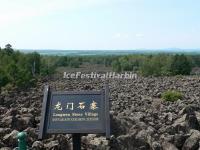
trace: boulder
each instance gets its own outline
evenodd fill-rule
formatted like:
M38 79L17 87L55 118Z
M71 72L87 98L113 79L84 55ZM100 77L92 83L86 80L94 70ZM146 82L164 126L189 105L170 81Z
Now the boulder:
M162 144L162 149L165 150L178 150L178 148L174 145L173 144L166 141L165 140Z
M154 141L151 146L152 150L162 150L161 144L158 142Z
M35 141L32 145L32 150L45 150L44 145L41 141Z
M174 141L173 142L176 147L180 149L181 149L185 141L188 137L188 135L182 134L175 134L173 139Z
M13 147L16 147L17 145L17 134L20 133L16 130L13 130L11 133L7 134L3 137L3 142L7 144L6 145Z
M90 140L89 144L89 148L93 149L102 150L109 150L110 149L109 145L109 141L105 139L107 138L103 137L96 137L92 140Z
M12 131L10 128L0 128L0 139L3 139L4 136Z
M191 136L186 140L182 148L182 150L197 150L199 148L200 136L200 132L196 130L192 130L191 132Z
M147 142L147 141L142 138L137 137L137 139L136 139L134 134L129 134L125 135L122 135L117 138L118 143L118 147L116 148L121 149L128 149L135 150L139 149L144 150L150 150L150 146Z
M55 150L59 149L59 143L56 139L56 141L52 141L44 145L45 147L45 149L50 150Z
M13 121L14 117L12 116L3 116L5 117L1 120L0 125L1 126L6 128L7 127L11 128L12 126Z

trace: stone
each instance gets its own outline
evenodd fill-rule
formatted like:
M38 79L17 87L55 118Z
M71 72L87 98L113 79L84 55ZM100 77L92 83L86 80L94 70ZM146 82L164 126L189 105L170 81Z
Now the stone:
M52 141L46 144L45 143L45 148L48 149L59 149L59 143L56 139L56 141Z
M0 150L13 150L11 148L7 147L4 147L0 148Z
M186 117L187 115L186 114L184 115L180 118L176 120L175 121L172 125L172 127L174 127L176 132L178 133L180 131L187 132L188 130L186 123L185 119L186 121Z
M32 145L32 150L45 150L44 145L41 141L35 141Z
M3 127L12 127L13 117L14 116L6 116L1 120L0 125Z
M189 129L193 129L198 130L200 129L200 125L195 114L195 113L191 114L187 114L186 117L186 125Z
M171 143L165 141L165 142L162 143L162 149L165 150L178 150L178 148L174 145Z
M197 130L192 130L191 132L191 136L186 140L182 148L182 150L195 150L199 148L200 136L200 132Z
M154 141L151 146L152 148L152 150L162 150L161 144L158 142Z
M1 140L4 136L12 131L10 128L0 128L0 138Z
M7 144L9 146L16 147L17 145L17 134L20 133L16 130L13 130L11 133L7 134L3 137L3 142Z
M180 111L179 114L179 115L190 114L194 114L194 111L196 111L200 110L200 108L198 106L194 105L189 105L187 106Z
M93 149L104 150L109 150L110 149L108 139L107 141L105 137L97 137L99 138L95 137L94 139L89 142L89 147Z
M175 134L174 137L173 141L174 140L173 142L174 144L177 148L182 148L183 145L185 141L188 137L188 135L180 134Z

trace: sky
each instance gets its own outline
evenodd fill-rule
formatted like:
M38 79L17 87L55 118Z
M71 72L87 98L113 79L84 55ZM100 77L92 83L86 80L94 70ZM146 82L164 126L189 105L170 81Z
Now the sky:
M10 43L15 49L42 49L75 50L107 50L142 49L152 49L175 48L191 49L200 48L200 0L0 0L0 46L4 47L5 44Z

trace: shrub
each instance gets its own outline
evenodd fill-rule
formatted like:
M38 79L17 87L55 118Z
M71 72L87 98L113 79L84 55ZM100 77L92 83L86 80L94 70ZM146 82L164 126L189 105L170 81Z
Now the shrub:
M177 91L171 90L169 90L165 92L162 94L162 99L166 101L170 101L173 102L179 100L177 99L182 99L183 96L182 93L181 93Z

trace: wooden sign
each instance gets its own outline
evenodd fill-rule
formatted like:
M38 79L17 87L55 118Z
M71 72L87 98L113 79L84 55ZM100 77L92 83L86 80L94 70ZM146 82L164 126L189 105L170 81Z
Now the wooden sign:
M39 135L39 139L43 139L46 134L57 134L62 133L66 134L83 133L97 134L100 133L104 134L105 132L107 138L111 137L110 136L110 120L109 109L108 88L108 84L104 87L106 88L99 91L51 91L49 87L45 86L43 103L42 106L42 114L40 124Z

